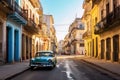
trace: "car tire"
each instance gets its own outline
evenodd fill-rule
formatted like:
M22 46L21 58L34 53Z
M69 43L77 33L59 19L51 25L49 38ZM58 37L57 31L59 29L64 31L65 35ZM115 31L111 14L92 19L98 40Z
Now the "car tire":
M52 69L56 67L56 65L57 64L53 63Z
M30 69L33 70L34 68L35 67L31 66Z

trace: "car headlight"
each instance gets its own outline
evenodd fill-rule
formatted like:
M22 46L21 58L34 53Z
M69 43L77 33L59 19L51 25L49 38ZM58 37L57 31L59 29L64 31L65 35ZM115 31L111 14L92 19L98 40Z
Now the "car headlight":
M32 59L31 58L30 63L33 63L35 61Z
M53 61L52 60L48 60L49 63L53 63Z

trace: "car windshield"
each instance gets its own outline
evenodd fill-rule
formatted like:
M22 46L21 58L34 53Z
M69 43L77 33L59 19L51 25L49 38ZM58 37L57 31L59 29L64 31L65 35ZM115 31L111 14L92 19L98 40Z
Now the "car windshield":
M36 57L44 56L47 57L54 57L54 54L50 52L37 52L36 55Z

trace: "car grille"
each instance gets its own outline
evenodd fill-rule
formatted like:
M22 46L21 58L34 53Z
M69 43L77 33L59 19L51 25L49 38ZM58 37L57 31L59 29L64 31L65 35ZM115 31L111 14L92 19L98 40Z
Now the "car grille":
M39 63L34 63L32 64L39 65L50 65L50 63L43 63L37 62Z

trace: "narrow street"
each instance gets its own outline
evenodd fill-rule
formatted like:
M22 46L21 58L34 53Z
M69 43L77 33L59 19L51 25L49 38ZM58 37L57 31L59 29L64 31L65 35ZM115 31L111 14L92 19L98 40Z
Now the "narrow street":
M33 70L29 70L17 76L10 80L35 80L33 79L38 80L116 80L111 77L105 74L98 71L97 70L90 67L83 63L82 60L78 59L77 59L73 57L74 58L59 58L58 61L56 68L52 69L52 70L44 68L41 68Z
M120 0L0 0L0 80L120 80ZM52 67L50 68L35 68L39 66L44 67Z

